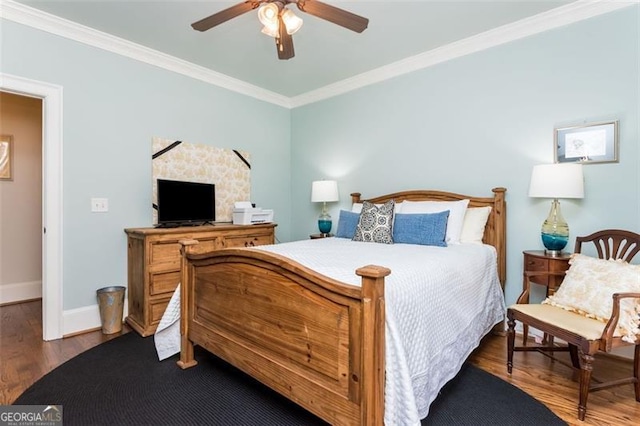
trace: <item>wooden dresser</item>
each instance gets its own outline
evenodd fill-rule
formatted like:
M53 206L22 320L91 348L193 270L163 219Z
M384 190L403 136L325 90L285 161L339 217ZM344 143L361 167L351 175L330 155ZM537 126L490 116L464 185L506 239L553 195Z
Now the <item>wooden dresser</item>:
M173 293L179 283L181 259L179 240L192 239L198 240L197 251L203 252L232 247L247 247L274 243L275 239L274 231L276 224L243 225L221 224L192 227L164 228L131 228L125 229L128 241L128 315L125 321L142 336L148 336L154 333Z

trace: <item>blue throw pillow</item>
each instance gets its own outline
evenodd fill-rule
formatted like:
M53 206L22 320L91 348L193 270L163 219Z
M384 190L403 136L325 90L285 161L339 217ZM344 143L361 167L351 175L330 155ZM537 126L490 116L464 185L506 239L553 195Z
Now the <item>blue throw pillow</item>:
M355 233L359 218L360 214L344 210L341 210L339 218L337 231L335 236L341 238L347 238L352 239Z
M393 239L395 243L401 243L436 246L446 247L446 233L449 210L441 212L428 214L396 214L393 230Z

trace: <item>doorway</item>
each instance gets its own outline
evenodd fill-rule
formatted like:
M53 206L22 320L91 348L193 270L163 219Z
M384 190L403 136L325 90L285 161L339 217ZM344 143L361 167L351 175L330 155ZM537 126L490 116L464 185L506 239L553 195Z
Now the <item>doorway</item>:
M14 303L41 298L42 292L42 164L42 102L40 98L28 97L0 91L0 129L2 134L0 144L0 304Z
M62 87L48 83L32 80L17 76L0 73L0 91L42 99L42 223L43 227L42 242L42 300L43 340L51 340L63 338L62 269L62 150Z

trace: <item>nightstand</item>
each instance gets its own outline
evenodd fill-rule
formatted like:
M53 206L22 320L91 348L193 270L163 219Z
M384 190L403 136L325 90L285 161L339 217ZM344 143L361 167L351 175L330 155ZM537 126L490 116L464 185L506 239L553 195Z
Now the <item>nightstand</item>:
M532 250L523 252L523 291L526 285L525 272L565 272L569 267L569 260L572 253L563 253L553 256L546 254L544 250ZM546 296L553 295L562 282L564 276L539 275L530 277L530 281L534 283L547 286L546 291ZM523 324L523 345L525 345L528 338L528 326ZM553 337L545 334L542 341L553 346Z
M323 233L319 233L317 234L312 234L310 235L310 239L319 239L324 238L333 237L334 235L330 233L328 234Z
M523 290L524 288L524 273L529 272L565 272L569 267L569 260L572 253L562 253L556 256L547 255L544 250L523 251L524 258L523 265ZM530 280L535 283L543 285L548 285L547 290L547 296L553 294L561 284L564 276L533 276Z

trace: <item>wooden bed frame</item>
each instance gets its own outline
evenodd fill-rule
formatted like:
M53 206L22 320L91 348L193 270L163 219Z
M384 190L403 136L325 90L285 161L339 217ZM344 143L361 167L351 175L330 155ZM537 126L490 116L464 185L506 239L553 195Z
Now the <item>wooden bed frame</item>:
M181 293L181 354L178 363L182 369L197 365L194 356L194 345L198 345L228 362L331 424L383 425L384 420L385 350L385 319L384 278L392 272L388 268L374 265L364 266L355 272L363 278L361 287L345 284L326 277L282 256L254 249L226 249L204 254L190 253L197 241L183 241ZM498 256L498 275L503 288L506 274L506 257L505 242L506 219L505 188L493 188L493 197L482 198L438 191L406 191L368 199L377 204L393 199L397 202L430 200L445 201L470 199L469 207L491 206L492 210L486 227L483 241L496 247ZM352 202L361 202L360 193L353 193Z

